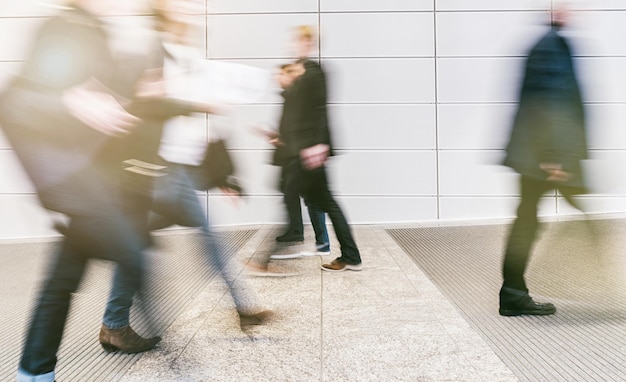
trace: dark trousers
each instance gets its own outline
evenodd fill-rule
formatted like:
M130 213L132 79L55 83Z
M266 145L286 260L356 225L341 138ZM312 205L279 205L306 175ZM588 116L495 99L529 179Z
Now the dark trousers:
M361 264L361 259L360 254L351 232L351 230L341 209L330 192L327 177L326 170L324 166L310 171L304 170L299 163L298 169L300 189L300 193L305 199L310 207L320 211L327 213L331 221L341 248L341 256L339 259L349 264Z
M137 226L131 217L120 212L117 207L109 206L98 216L76 216L71 218L65 237L52 262L37 303L30 323L19 368L31 375L40 375L53 371L57 360L56 356L61 340L70 305L71 294L76 291L84 273L89 258L99 258L116 262L115 284L119 287L119 298L111 308L115 310L124 310L132 304L133 296L142 286L144 263L142 252L146 239L137 232Z
M281 190L283 194L283 198L287 212L288 218L288 224L287 233L298 235L303 235L303 226L300 196L300 163L298 159L294 159L282 166L281 173Z
M525 176L521 176L521 200L517 210L517 217L511 229L506 246L502 269L504 282L500 294L501 304L508 299L518 299L520 295L526 295L528 291L524 277L529 259L532 246L536 238L538 227L537 209L539 201L543 194L550 190L558 189L570 204L579 209L578 205L572 198L576 191L572 188L543 180Z

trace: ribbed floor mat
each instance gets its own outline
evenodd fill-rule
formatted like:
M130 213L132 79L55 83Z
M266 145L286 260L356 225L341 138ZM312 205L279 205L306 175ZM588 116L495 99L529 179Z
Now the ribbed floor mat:
M148 286L141 300L149 302L134 305L132 323L139 333L166 329L217 273L203 261L200 242L195 234L183 233L156 237L157 247L148 254ZM111 284L112 264L104 261L92 260L80 288L74 296L60 352L57 368L57 381L113 381L120 377L141 355L106 354L98 343L97 337ZM0 314L1 319L0 334L2 341L0 348L0 381L14 381L25 333L39 285L46 273L47 262L57 243L33 243L29 244L0 244L0 275L2 279ZM222 233L224 255L231 257L254 235L255 230ZM142 318L141 310L147 311L158 320L150 322Z
M498 293L501 283L501 263L503 249L509 227L501 225L397 229L387 231L485 339L496 353L521 381L626 381L626 220L596 220L590 221L549 223L544 225L534 252L526 276L531 293L536 299L553 302L558 308L554 316L534 317L502 317L498 315Z

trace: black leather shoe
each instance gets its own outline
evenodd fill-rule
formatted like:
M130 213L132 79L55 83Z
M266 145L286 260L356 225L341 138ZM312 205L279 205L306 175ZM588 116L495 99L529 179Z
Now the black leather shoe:
M293 242L304 241L304 238L302 234L300 234L289 232L287 232L284 234L276 237L276 241L279 242Z
M550 315L556 313L556 308L553 304L549 303L540 303L536 302L529 296L527 301L523 303L518 304L511 306L501 306L499 310L499 314L503 316L535 315Z

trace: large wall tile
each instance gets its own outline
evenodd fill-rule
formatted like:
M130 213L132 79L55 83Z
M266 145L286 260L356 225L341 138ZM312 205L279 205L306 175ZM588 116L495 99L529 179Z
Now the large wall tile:
M290 46L293 35L293 28L300 25L311 25L317 27L318 23L317 14L280 14L258 15L243 14L245 15L209 15L208 20L208 38L209 46L208 53L210 58L292 58L293 54L290 50Z
M331 102L340 103L429 103L434 101L434 60L429 58L409 58L405 59L335 59L323 60L328 74L329 82L329 98Z
M542 25L550 17L544 12L445 12L437 14L437 55L441 57L450 56L518 56L526 54L532 44L547 30L547 26Z
M435 153L431 151L354 151L346 153L338 152L337 156L331 159L328 169L332 189L339 195L346 196L369 196L373 195L386 196L429 196L436 195L436 170Z
M626 7L621 11L586 11L574 14L572 21L572 29L571 33L573 40L576 54L588 56L622 56L626 55L626 48L622 38L626 32Z
M437 60L438 84L438 101L444 103L458 103L479 102L484 103L507 102L517 102L519 85L522 77L523 59L519 58L441 58Z
M0 15L3 17L36 17L49 16L57 13L59 11L54 7L46 4L40 0L23 0L19 1L2 1L0 4ZM47 4L58 4L62 2L62 0L48 0Z
M589 146L593 149L626 149L626 130L624 127L624 121L626 121L626 108L624 104L602 103L586 104L586 110L588 126L587 133Z
M547 10L551 9L551 0L520 0L512 1L490 0L474 0L470 1L464 0L436 0L436 10L439 11L452 10L457 11L462 10L466 11L479 10Z
M262 196L256 195L246 196L244 199L236 200L226 196L217 194L209 196L209 219L211 223L216 226L225 226L255 224L282 224L286 222L286 214L283 202L281 196Z
M0 36L6 36L0 40L0 61L12 61L25 60L31 47L37 31L39 27L45 20L44 18L0 18ZM7 36L20 36L20 38L7 38Z
M408 222L433 221L437 219L437 201L436 197L385 197L377 196L375 197L336 197L337 201L345 214L349 222L355 224L374 224Z
M510 131L517 105L513 103L509 104L439 104L438 109L438 119L439 149L504 149L508 143Z
M387 0L383 1L377 0L320 0L320 8L322 12L341 11L351 11L355 12L364 11L432 11L434 8L434 0Z
M0 194L0 210L2 213L0 216L0 238L5 239L26 239L34 237L47 237L58 236L58 232L54 231L52 227L51 214L41 207L37 198L35 195L14 195Z
M338 13L334 14L321 14L320 27L324 32L321 36L321 56L326 57L416 57L423 56L430 57L434 56L433 17L432 13L365 13L359 14Z
M573 10L626 10L626 3L621 0L578 0L570 2L570 6L571 6Z
M0 194L4 193L19 194L34 193L35 190L30 180L27 176L22 167L15 154L12 150L0 150L0 174L2 174L2 179L9 180L0 182Z
M395 105L391 104L385 105L358 105L337 104L329 106L329 117L331 122L333 142L336 148L345 149L434 149L436 144L435 109L433 105Z
M440 194L445 196L452 195L483 195L487 196L504 195L515 195L519 192L517 188L517 175L507 168L501 165L505 152L497 151L465 151L441 151L439 155L439 172Z
M519 204L519 198L513 197L441 197L439 201L440 219L444 221L455 220L499 219L507 219L515 217L517 207ZM556 215L556 197L545 196L540 200L538 214L540 216L552 216Z
M318 12L318 0L300 0L296 1L290 0L265 0L261 1L255 0L210 0L208 3L208 13L275 13L296 12L300 13L309 12Z

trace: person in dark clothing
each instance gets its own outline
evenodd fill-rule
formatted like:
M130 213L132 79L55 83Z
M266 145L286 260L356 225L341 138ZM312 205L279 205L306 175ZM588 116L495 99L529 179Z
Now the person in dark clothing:
M299 159L289 156L287 147L281 139L282 135L289 135L293 126L296 111L294 107L295 101L291 87L296 80L304 73L304 65L297 63L292 63L281 66L278 81L283 90L282 94L284 101L278 132L264 132L276 148L273 157L273 164L281 167L280 189L283 193L283 197L288 217L288 227L285 233L275 238L277 242L284 242L303 241L303 226L300 199L299 168L300 164ZM330 244L325 221L325 212L313 207L305 200L315 235L316 252L302 252L286 254L273 254L271 259L289 259L306 256L330 254Z
M305 72L293 85L296 111L292 130L283 137L289 158L297 158L299 162L297 168L300 187L300 193L311 207L326 212L331 220L338 240L340 244L341 256L329 263L321 265L324 271L341 271L352 270L357 271L362 269L362 263L359 251L347 221L341 209L330 192L325 166L327 160L333 153L327 114L327 97L326 76L320 65L308 58L315 45L315 37L312 28L304 26L298 28L295 44L299 63L303 65Z
M538 230L537 205L542 195L547 191L557 189L574 207L579 207L571 197L586 192L581 163L587 156L587 147L584 109L569 43L560 32L567 19L567 9L561 8L554 11L550 29L532 48L527 58L519 102L504 163L520 174L521 200L517 210L517 217L511 229L506 246L503 263L503 282L500 292L500 314L504 316L531 315L548 315L557 312L554 304L535 302L529 294L524 277L532 246Z

